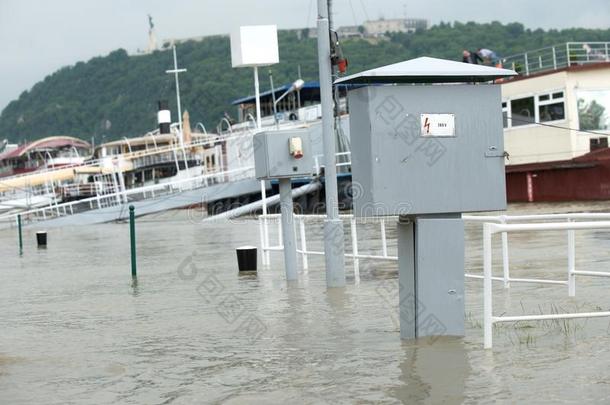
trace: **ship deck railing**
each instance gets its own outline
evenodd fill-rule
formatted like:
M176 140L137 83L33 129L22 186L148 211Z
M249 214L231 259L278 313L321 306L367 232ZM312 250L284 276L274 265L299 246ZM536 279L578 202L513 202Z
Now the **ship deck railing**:
M105 183L106 187L102 187L101 182L96 182L95 186L98 192L95 196L70 202L55 203L48 206L10 214L0 215L0 222L8 223L13 227L17 222L17 217L20 215L24 224L63 217L115 206L125 206L132 202L176 194L186 191L254 177L254 166L245 166L225 171L220 170L207 172L203 175L153 185L121 190L117 185Z
M207 139L192 142L182 146L176 143L172 145L158 147L152 135L150 146L145 149L120 154L108 155L102 158L93 159L87 160L83 163L68 164L68 165L44 167L35 171L7 176L1 178L2 183L13 179L36 175L42 175L66 169L87 167L102 166L105 160L115 158L121 158L127 160L137 159L161 153L173 152L182 153L183 148L187 150L194 147L199 147L212 146L216 143L232 138L226 134L209 134ZM236 135L244 135L244 132Z
M557 285L567 287L567 296L576 297L576 277L610 277L610 272L576 270L576 257L575 230L610 229L610 213L563 213L557 214L512 215L461 215L464 222L483 223L483 274L464 273L466 279L482 279L484 284L484 312L483 316L484 332L484 348L492 348L492 328L494 323L601 317L610 317L610 312L606 311L574 313L561 313L512 316L493 316L492 305L492 282L497 281L502 282L505 289L509 289L512 283L522 283L548 285ZM565 272L566 277L561 279L519 278L510 276L508 232L530 232L532 231L567 231L567 264ZM351 248L345 252L345 257L352 260L354 283L360 284L360 261L365 260L398 262L396 246L392 246L392 252L390 252L387 235L387 223L397 223L398 216L385 216L361 218L355 218L353 214L340 214L340 218L349 224L348 232ZM258 216L262 265L270 266L269 252L283 252L281 214L268 214ZM293 214L293 220L297 227L297 254L301 256L302 271L307 274L309 267L308 256L324 256L326 252L309 248L312 241L307 239L307 226L316 226L321 227L327 215L311 214L303 215ZM381 243L378 247L362 253L358 235L358 226L374 224L378 226ZM503 273L501 277L493 276L492 267L492 236L497 233L501 234L502 267ZM275 244L270 243L269 227L277 224L276 240ZM324 234L318 230L317 235Z
M501 58L502 66L514 70L522 76L527 76L539 73L552 71L569 67L604 62L610 62L610 42L567 42L562 44L545 47L519 54L509 56Z
M166 163L170 161L182 161L185 157L189 160L199 159L201 156L191 151L190 148L203 147L213 147L219 143L240 138L252 133L245 133L234 134L210 134L208 139L198 141L187 144L183 147L178 144L168 146L160 147L155 146L148 149L117 155L110 155L104 158L85 162L79 165L68 165L60 167L43 169L25 174L1 178L0 183L6 183L14 178L34 175L39 176L44 176L59 170L84 168L89 167L99 167L101 173L107 171L111 176L116 170L113 168L104 168L104 159L120 159L133 161L133 170L141 169L147 165L151 165L157 163ZM35 186L14 187L14 192L8 190L0 194L0 202L10 201L16 198L15 195L22 194L30 196L45 195L51 190L59 189L77 183L63 182L56 182L50 179L46 182ZM44 208L51 208L61 205L56 196L52 204ZM153 156L162 156L162 158L157 159Z

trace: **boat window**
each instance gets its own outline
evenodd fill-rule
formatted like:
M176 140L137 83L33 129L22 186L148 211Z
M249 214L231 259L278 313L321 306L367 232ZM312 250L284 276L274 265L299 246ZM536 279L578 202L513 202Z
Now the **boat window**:
M506 102L502 102L502 108L503 122L503 126L504 128L508 128L508 103Z
M556 103L548 104L539 106L539 121L544 122L560 120L565 119L564 101Z
M535 122L535 108L534 97L527 97L523 98L511 100L511 126L515 127L529 124Z
M565 119L565 103L563 99L564 92L562 91L541 95L538 96L538 122L545 122L561 120Z
M579 90L577 94L577 101L579 121L579 130L610 130L610 89L608 90Z

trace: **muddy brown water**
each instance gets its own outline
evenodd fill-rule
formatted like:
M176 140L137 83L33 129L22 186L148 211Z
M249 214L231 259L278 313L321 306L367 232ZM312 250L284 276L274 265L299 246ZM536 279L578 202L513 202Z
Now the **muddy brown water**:
M0 231L0 404L167 404L218 403L241 404L298 403L488 403L496 401L512 403L610 402L610 318L565 321L500 324L494 330L494 350L482 350L482 280L466 280L466 337L402 343L399 338L396 263L361 260L361 282L356 286L350 260L346 260L347 286L343 289L326 290L322 257L309 257L310 270L300 273L298 282L288 285L284 279L281 253L272 253L272 265L254 274L238 275L234 247L246 244L258 245L258 223L251 219L201 225L189 220L188 211L174 211L137 220L139 281L134 286L130 274L128 224L116 224L50 229L48 249L36 249L34 231L25 230L25 254L19 258L15 229ZM576 298L567 297L567 286L516 284L506 291L500 283L494 284L494 314L526 314L610 310L610 279L578 277ZM567 278L566 231L510 234L512 277L563 279ZM610 231L590 230L576 233L576 265L581 270L609 271ZM610 203L510 205L509 213L610 211ZM466 271L482 273L481 224L467 224ZM373 223L359 227L360 252L381 252L378 226ZM322 249L320 225L314 222L307 228L309 249ZM389 254L395 254L395 227L388 225ZM499 238L495 238L495 273L500 274Z

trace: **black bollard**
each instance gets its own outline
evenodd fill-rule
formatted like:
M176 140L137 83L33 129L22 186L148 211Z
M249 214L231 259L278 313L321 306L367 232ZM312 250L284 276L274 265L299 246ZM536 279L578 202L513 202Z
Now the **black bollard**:
M37 231L36 234L37 243L38 247L46 247L47 245L47 232L45 231Z
M240 272L249 271L257 271L257 248L253 246L244 246L236 248L237 259L238 261L238 267Z

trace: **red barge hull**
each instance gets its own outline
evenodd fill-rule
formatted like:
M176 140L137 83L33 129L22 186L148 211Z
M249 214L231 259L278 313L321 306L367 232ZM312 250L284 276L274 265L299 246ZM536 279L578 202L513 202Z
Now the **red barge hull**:
M589 200L603 200L610 199L610 148L603 148L570 160L557 161L506 166L506 175L507 197L509 202L551 202Z

